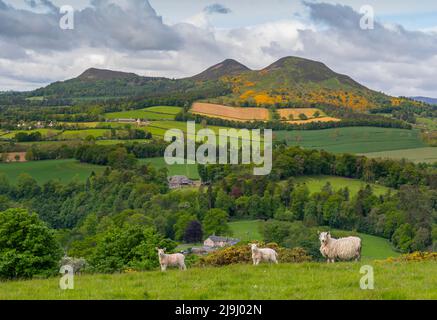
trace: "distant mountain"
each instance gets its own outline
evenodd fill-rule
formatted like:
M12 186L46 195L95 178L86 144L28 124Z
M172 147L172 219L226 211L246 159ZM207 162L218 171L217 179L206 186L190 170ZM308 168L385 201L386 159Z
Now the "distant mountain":
M124 79L140 78L139 77L139 76L133 73L128 73L116 71L100 69L93 68L89 68L91 69L88 69L80 75L77 79L82 80L90 81L103 80Z
M232 59L227 59L222 62L215 65L209 68L201 73L190 78L189 79L197 81L217 80L225 76L229 76L236 75L243 73L250 70L250 69L237 61Z
M189 100L198 99L214 100L228 104L259 106L279 105L286 106L310 106L316 104L327 104L335 106L345 106L362 111L383 106L398 105L402 99L394 98L367 88L346 75L337 73L321 62L297 57L285 57L260 70L252 70L237 61L230 59L225 60L192 77L181 79L176 79L145 77L130 73L92 68L87 70L76 78L54 83L46 87L31 92L30 96L42 96L54 98L112 98L161 97L170 98L177 95L178 101L189 96Z
M424 97L418 96L416 97L409 97L412 99L416 101L422 102L430 104L437 105L437 98Z

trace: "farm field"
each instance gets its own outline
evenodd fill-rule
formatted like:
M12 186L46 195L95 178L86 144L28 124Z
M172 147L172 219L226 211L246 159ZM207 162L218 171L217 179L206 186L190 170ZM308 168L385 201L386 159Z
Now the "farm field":
M238 121L250 121L255 120L260 121L264 121L269 119L269 110L264 108L253 108L231 107L222 105L205 103L194 103L190 111L191 113L229 120Z
M50 180L59 180L60 182L67 183L75 179L82 182L86 180L92 172L98 173L104 170L105 166L100 166L80 163L75 160L72 159L68 160L55 160L35 161L20 163L16 163L0 164L0 174L5 174L11 183L16 183L20 174L25 173L31 175L39 184L44 183Z
M340 177L332 176L305 176L301 177L296 177L295 181L299 183L305 183L310 191L312 193L320 191L329 181L334 191L337 191L342 188L348 187L351 196L356 195L360 189L364 188L368 183L357 179L352 179ZM375 194L379 196L384 194L390 189L384 186L375 184L370 184Z
M40 132L43 138L47 138L58 135L61 131L60 130L50 129L36 129L34 130L21 130L11 131L8 133L4 134L0 136L0 139L13 139L17 133L23 132L28 134L36 132Z
M419 130L413 130L369 127L347 127L322 130L282 131L274 131L274 139L278 141L286 141L288 145L299 146L308 149L323 149L330 152L341 153L364 153L419 148L427 147L421 139Z
M437 162L437 147L424 147L426 148L408 149L404 149L400 150L379 152L369 153L364 153L363 155L370 158L380 158L401 159L405 159L417 163L432 163Z
M237 238L243 241L262 240L262 236L259 229L263 222L262 220L242 220L240 221L234 221L229 223L229 226L233 234L232 237Z
M159 120L174 120L175 116L183 109L179 107L161 106L156 106L158 107L153 107L137 110L124 111L120 112L110 113L105 114L105 119L134 119Z
M329 229L326 227L315 227L314 230L314 237L317 238L317 230L324 231L330 230L334 238L335 237L342 237L354 235L359 236L363 242L362 261L367 261L385 259L391 257L398 257L400 254L394 250L389 240L379 237L371 235L349 231L333 229ZM233 237L237 238L243 241L262 240L262 236L260 232L260 228L264 221L260 220L244 220L240 221L229 222L229 226L233 233Z
M158 169L163 168L168 168L168 176L179 175L184 175L193 180L199 180L200 178L197 169L197 165L176 164L174 165L167 165L163 157L154 158L142 159L139 160L140 164L152 163L153 167Z
M206 300L223 299L260 300L275 299L282 300L305 299L345 299L372 300L385 299L389 300L426 299L437 299L437 276L437 264L431 260L427 262L374 262L375 286L374 290L361 290L359 283L361 278L360 269L363 264L355 262L328 264L324 263L285 264L273 265L263 264L256 267L249 265L235 265L217 268L190 268L185 272L173 270L163 273L157 271L108 275L100 274L76 276L74 280L75 290L59 290L59 277L41 280L3 282L0 287L0 299L55 299L60 300L93 299L182 300Z
M60 140L82 140L88 137L88 136L92 136L97 139L97 138L101 138L105 136L110 134L110 130L106 129L87 129L83 130L67 130L58 136L59 141Z

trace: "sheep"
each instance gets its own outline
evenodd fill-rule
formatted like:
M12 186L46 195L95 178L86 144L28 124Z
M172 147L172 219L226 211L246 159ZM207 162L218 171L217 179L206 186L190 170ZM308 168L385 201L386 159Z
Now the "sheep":
M276 251L272 249L268 248L258 248L256 244L252 244L250 245L252 252L253 265L258 265L261 261L272 262L278 264L277 257L278 255Z
M187 269L185 263L185 257L184 255L180 253L172 254L165 254L165 252L166 248L162 249L156 248L158 252L159 262L161 267L161 271L165 273L167 266L178 266L180 270L185 270Z
M357 237L351 237L336 239L332 238L330 232L323 232L319 234L319 239L321 243L320 251L323 257L327 258L327 263L334 263L336 259L341 260L348 260L355 259L355 261L359 261L361 258L361 239Z

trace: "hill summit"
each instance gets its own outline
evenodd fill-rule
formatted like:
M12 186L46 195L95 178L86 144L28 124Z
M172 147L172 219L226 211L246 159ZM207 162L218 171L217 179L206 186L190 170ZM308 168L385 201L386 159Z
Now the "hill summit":
M233 59L227 59L211 67L199 74L189 78L196 81L201 81L216 80L224 76L228 76L237 75L243 73L247 71L252 71L248 67Z
M76 79L81 80L93 81L100 80L126 79L139 77L139 76L133 73L129 73L117 71L107 70L105 69L89 68L80 75L80 76Z

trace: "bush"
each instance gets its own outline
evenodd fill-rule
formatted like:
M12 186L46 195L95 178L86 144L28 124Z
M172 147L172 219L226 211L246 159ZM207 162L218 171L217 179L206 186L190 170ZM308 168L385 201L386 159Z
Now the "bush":
M29 214L25 209L10 209L0 213L0 278L6 279L21 278L30 278L36 275L41 276L47 276L55 274L59 271L58 267L62 252L59 244L56 240L53 231L48 228L45 223L40 220L36 214Z
M203 266L220 266L243 263L253 263L251 250L248 244L242 244L233 246L218 250L200 259L196 265ZM280 247L275 243L271 243L267 244L259 243L259 247L265 247L273 249L278 253L278 259L280 263L298 263L311 261L311 257L307 254L305 250L301 248L294 248L292 249Z

